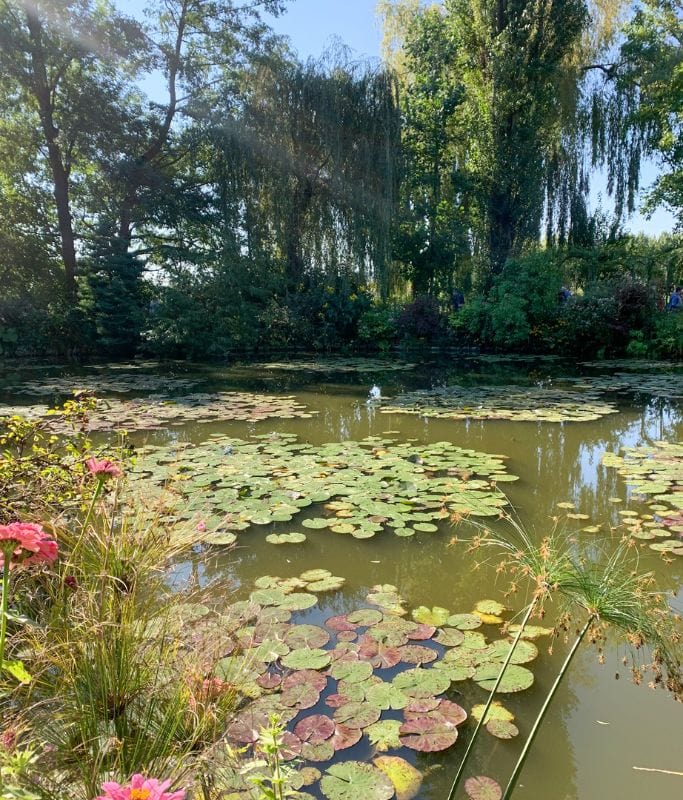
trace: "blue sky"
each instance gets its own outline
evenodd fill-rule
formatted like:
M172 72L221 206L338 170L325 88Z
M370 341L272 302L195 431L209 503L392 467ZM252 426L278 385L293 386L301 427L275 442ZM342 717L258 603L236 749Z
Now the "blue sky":
M326 48L338 39L352 49L352 58L380 58L381 31L375 13L376 0L293 0L288 3L286 12L278 18L268 17L269 22L275 31L289 37L293 48L304 61L309 57L319 57ZM674 224L673 216L664 209L658 209L649 221L640 214L636 214L627 221L625 226L628 231L655 234L671 230ZM135 16L141 17L146 4L141 0L113 0L118 7ZM605 180L599 177L595 182L591 201L596 204L601 193L603 207L609 209L612 205L604 190ZM647 189L656 178L657 168L653 163L644 164L641 182L643 189Z

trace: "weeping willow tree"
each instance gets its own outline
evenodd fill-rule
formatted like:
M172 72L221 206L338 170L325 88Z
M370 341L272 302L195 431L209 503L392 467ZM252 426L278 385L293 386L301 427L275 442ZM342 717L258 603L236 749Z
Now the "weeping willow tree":
M391 235L398 181L399 119L395 79L385 70L331 60L301 64L282 58L262 63L249 77L243 103L237 112L222 120L214 133L222 154L218 189L226 221L226 236L234 253L247 254L252 260L269 259L280 269L287 287L298 287L323 276L330 279L352 274L364 282L373 282L384 296L390 283Z
M402 104L407 113L419 93L426 93L435 101L448 96L453 102L443 126L442 146L433 138L432 147L437 147L451 201L459 206L467 232L470 253L481 266L478 279L485 289L509 259L545 235L548 241L562 242L579 235L587 225L586 205L592 161L588 134L592 117L586 99L592 76L601 66L596 60L612 43L625 3L619 0L452 0L422 6L406 0L384 4L389 51L400 70ZM406 114L405 143L430 132L426 120ZM439 33L440 49L424 46L436 29ZM404 25L402 39L396 29ZM461 235L454 225L453 236ZM411 204L421 214L418 203Z

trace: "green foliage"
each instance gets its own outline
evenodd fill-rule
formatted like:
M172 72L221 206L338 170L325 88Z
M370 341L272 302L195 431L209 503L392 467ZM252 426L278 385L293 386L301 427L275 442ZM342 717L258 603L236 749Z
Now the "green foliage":
M376 348L381 351L387 351L395 341L397 337L397 327L398 307L386 305L373 305L362 313L358 322L358 341L367 347Z
M83 482L86 460L95 454L90 441L81 431L92 401L88 400L66 402L62 408L54 410L51 414L60 416L73 433L69 438L60 438L50 432L49 421L33 421L20 416L0 417L0 495L4 499L0 508L0 522L50 519L68 509L77 510L89 501L90 490Z

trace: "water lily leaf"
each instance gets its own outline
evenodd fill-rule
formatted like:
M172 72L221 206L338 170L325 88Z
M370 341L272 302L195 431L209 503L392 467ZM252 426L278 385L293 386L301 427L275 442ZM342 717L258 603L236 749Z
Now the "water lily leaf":
M341 588L345 582L345 579L341 577L330 576L326 578L308 583L307 588L310 592L320 593L330 591L335 591Z
M378 721L381 714L380 709L366 702L349 702L336 709L333 716L336 722L351 728L364 728Z
M300 574L300 579L306 582L312 582L322 580L326 578L332 577L332 573L329 570L317 568L308 570Z
M361 627L376 625L378 623L382 621L383 615L381 612L374 609L360 609L347 615L347 619L349 622Z
M320 693L312 684L297 684L284 689L279 696L281 706L299 709L300 710L311 708L317 704L320 698Z
M406 707L409 702L409 698L406 694L391 683L384 682L371 686L365 693L365 699L367 703L382 710L394 709L398 710Z
M293 533L275 534L270 534L266 536L266 542L273 544L297 544L306 541L306 535L302 533L292 532Z
M321 780L321 791L328 800L389 800L394 796L395 791L391 780L380 770L370 764L354 761L348 761L333 765L327 770L327 774Z
M317 598L315 595L304 593L295 592L285 596L284 600L279 605L280 608L292 611L298 611L305 610L314 606L317 602Z
M413 610L412 614L413 618L419 623L437 627L444 625L448 620L450 616L450 612L446 609L438 606L431 609L421 606Z
M314 648L321 648L329 642L330 636L325 630L317 626L308 624L301 624L289 627L284 635L284 641L291 649Z
M451 701L443 699L439 699L433 708L423 711L415 711L407 709L403 712L406 720L420 718L434 720L442 724L455 727L463 723L467 718L467 712L459 705Z
M207 544L218 546L229 546L234 544L237 540L237 534L227 531L216 531L203 537L203 541Z
M392 681L395 686L410 697L419 698L438 695L446 691L450 685L450 679L443 672L433 669L425 669L418 667L397 674Z
M538 649L530 640L520 640L516 645L510 661L513 664L524 664L533 661L538 655ZM489 661L500 662L504 662L512 646L512 642L508 640L497 640L486 647L481 657Z
M293 650L287 655L282 658L282 664L286 667L297 670L310 669L321 669L327 666L330 662L330 655L327 651L317 648L306 647Z
M310 529L317 530L326 528L330 525L330 520L323 518L310 518L304 520L301 522L302 526Z
M402 722L399 720L388 719L379 721L369 726L365 730L371 743L379 752L385 752L390 749L397 749L402 746L399 737L399 732Z
M373 674L373 668L370 663L363 661L348 662L338 661L331 666L329 671L330 675L338 680L343 680L349 683L359 683L365 680Z
M335 723L328 716L317 714L302 718L294 728L294 734L303 742L308 742L315 745L330 738L333 734L335 730Z
M331 617L325 621L325 625L331 630L340 632L345 631L355 631L359 625L354 623L350 623L346 615L336 615L338 616Z
M422 623L404 631L407 639L419 641L431 639L436 631L436 627Z
M401 655L401 661L412 664L419 664L430 663L436 660L438 656L437 652L431 648L420 645L406 645L399 648Z
M460 630L472 630L481 627L482 623L481 619L477 615L471 614L456 614L449 617L445 624Z
M455 647L463 643L464 639L465 639L463 631L456 628L447 627L440 630L438 634L435 638L436 642L446 647Z
M359 728L353 728L336 722L334 734L331 739L331 743L336 753L339 750L347 749L358 743L362 737L362 730Z
M500 739L507 740L511 739L517 736L519 732L518 728L510 721L491 719L486 724L486 728L489 733L495 737Z
M457 728L427 717L419 717L405 721L400 728L400 741L402 745L421 752L435 752L445 750L454 744L458 736Z
M469 777L465 782L464 787L466 793L471 800L501 800L503 793L501 788L497 782L486 776Z
M316 691L321 692L325 689L328 681L326 676L312 669L304 669L292 673L284 677L282 683L283 689L288 689L303 684L312 686Z
M279 589L275 588L270 589L264 589L256 590L250 594L250 600L262 606L279 606L285 599L285 593Z
M334 747L330 738L324 741L314 744L306 742L302 745L301 752L301 756L308 761L319 762L325 762L331 760L334 755Z
M523 630L521 636L522 639L533 640L543 636L548 636L553 633L553 629L547 627L535 625L526 625ZM520 625L514 624L508 627L509 633L513 635L519 631Z
M422 782L422 773L404 759L396 756L380 756L373 759L373 764L387 775L394 787L397 800L412 800L419 792Z
M490 707L486 717L486 721L496 720L510 722L514 721L515 718L513 714L509 711L498 701L494 700ZM471 715L475 720L479 721L484 712L485 704L477 704L471 710Z
M358 657L363 661L367 661L377 669L385 669L393 667L401 661L401 653L399 648L386 644L382 641L375 641L366 636L358 641Z
M512 693L525 690L533 684L534 680L534 676L532 672L524 667L511 664L506 669L498 691L502 693ZM474 680L484 689L488 691L492 690L503 663L499 664L485 664L478 668L474 676Z

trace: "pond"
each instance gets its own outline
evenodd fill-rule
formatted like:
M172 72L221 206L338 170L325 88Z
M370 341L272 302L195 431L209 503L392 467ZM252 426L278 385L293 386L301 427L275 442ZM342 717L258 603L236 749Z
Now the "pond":
M641 532L641 567L655 570L660 587L672 592L671 604L682 609L683 564L676 530L651 538L647 530L663 530L640 495L630 491L620 471L601 462L606 453L619 454L620 448L683 440L681 404L683 369L655 364L571 365L552 359L453 358L447 364L345 359L326 361L307 359L232 366L138 363L76 370L68 367L3 372L0 401L15 406L56 402L82 384L111 399L106 414L125 423L143 458L183 460L182 443L214 442L213 449L238 470L248 464L258 481L267 479L254 467L258 443L279 442L278 469L295 466L325 445L377 437L359 448L387 457L417 467L463 457L474 494L463 503L489 503L502 489L521 524L538 540L556 526L584 541L616 543L625 534ZM301 521L330 518L323 507L346 477L337 475L323 486L317 471L298 475L304 485L309 474L312 502L278 521L268 510L253 524L243 523L254 510L246 505L235 527L235 548L205 547L195 562L178 566L179 575L192 573L204 580L227 575L235 589L228 601L246 599L261 576L297 577L308 570L325 569L345 580L341 588L320 594L316 607L295 613L295 621L322 625L327 618L367 606L366 595L377 584L396 585L407 609L441 606L453 613L470 612L482 598L509 603L508 620L522 609L525 593L504 599L508 587L492 565L480 565L460 540L478 532L465 518L459 524L427 507L406 522L386 505L374 508L376 522L367 530L361 523L363 498L388 472L363 479L336 509L338 532ZM683 709L664 692L633 684L621 651L609 650L602 665L594 648L587 644L579 653L552 706L524 770L515 797L550 800L608 798L679 798L683 793L683 778L662 771L682 771L680 734L683 729ZM532 721L561 662L564 644L556 641L552 656L541 638L531 688L501 697L522 734L513 740L499 740L484 732L468 774L486 774L505 784ZM445 798L469 732L466 725L453 748L434 753L399 751L425 774L419 798ZM217 512L211 475L203 481L206 491L192 489L188 513L210 525ZM157 407L129 409L128 400L161 392L182 398L187 412L178 419ZM453 685L448 697L468 709L486 698L484 690L469 681ZM345 759L368 760L373 752L366 738L341 753ZM241 392L237 399L243 419L225 419L226 397L219 392ZM305 533L305 541L277 546L265 538L289 532ZM224 494L221 513L243 507L243 496ZM672 541L671 553L656 552L649 545ZM333 463L340 451L323 447L326 463ZM383 399L368 403L368 392L377 385ZM482 627L489 639L497 639L497 625ZM505 456L492 464L476 453ZM260 395L250 407L247 392ZM280 438L251 439L272 432Z

